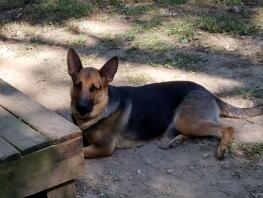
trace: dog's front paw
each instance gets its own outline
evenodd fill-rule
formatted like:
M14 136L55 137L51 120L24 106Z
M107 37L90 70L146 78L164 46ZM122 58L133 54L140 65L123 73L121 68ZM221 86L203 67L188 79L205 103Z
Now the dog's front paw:
M216 155L217 159L221 161L222 160L225 158L226 148L218 148L217 150L217 154Z
M171 145L167 144L161 144L157 147L164 150L167 150L171 148Z
M170 148L171 148L170 139L167 137L162 137L162 139L160 139L160 142L158 147L161 149L166 150Z

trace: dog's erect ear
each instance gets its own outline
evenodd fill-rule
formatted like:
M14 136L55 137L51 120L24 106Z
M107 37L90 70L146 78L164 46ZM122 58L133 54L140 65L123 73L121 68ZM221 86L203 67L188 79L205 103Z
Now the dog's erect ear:
M113 81L114 76L117 71L118 67L118 57L116 56L112 58L109 61L104 64L100 70L100 74L102 78L103 79L104 79L106 83L109 83Z
M70 48L68 51L67 55L67 59L68 71L69 74L72 78L73 79L75 78L82 68L82 65L79 57L75 51L74 49Z

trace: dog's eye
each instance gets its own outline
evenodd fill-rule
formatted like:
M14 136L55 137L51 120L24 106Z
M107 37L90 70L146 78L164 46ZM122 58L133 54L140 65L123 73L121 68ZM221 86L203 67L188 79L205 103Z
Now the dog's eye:
M82 85L82 83L80 82L78 82L74 84L74 87L77 89L81 89Z
M97 88L93 83L92 86L90 88L90 92L94 92L99 90L99 88Z

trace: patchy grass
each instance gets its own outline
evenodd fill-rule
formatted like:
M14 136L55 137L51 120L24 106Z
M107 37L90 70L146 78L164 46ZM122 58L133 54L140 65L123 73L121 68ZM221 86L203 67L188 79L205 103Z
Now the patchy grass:
M169 68L177 68L186 69L199 70L201 69L197 63L203 60L199 55L188 53L176 53L176 45L171 42L164 39L159 35L161 33L152 33L150 34L144 34L139 37L135 37L135 41L131 42L131 46L125 51L122 58L125 60L129 59L130 60L136 59L142 61L140 62L149 63L153 66L159 66Z
M237 87L232 90L228 91L218 94L219 97L234 96L240 96L245 99L262 98L263 98L263 89L258 87L245 88L243 87Z
M78 18L84 16L90 15L92 12L94 8L95 7L91 4L84 3L78 2L74 0L62 0L56 1L48 0L44 0L42 1L37 2L39 3L34 3L29 7L25 7L24 15L28 20L33 21L39 21L49 23L59 23L66 19L73 18Z
M197 63L203 59L200 56L192 54L180 53L179 53L172 55L168 56L161 65L164 67L171 68L192 69L191 70L195 71L196 70L200 70L199 66Z
M99 36L99 37L101 41L101 42L110 44L115 45L116 45L120 42L126 38L121 36L123 35L116 35L109 33L105 33Z
M104 44L111 48L120 47L126 42L129 42L133 40L134 38L134 36L128 33L119 34L105 33L104 34L98 35L99 40L100 38L100 43L103 44Z
M238 94L243 96L244 99L258 98L262 98L263 96L263 89L262 89L258 87L253 87L255 88L243 88L239 90L237 90L237 92Z
M263 160L263 143L243 143L237 140L234 140L231 145L230 152L235 155L244 155L246 157L250 159Z
M121 6L126 4L131 5L138 3L154 3L165 6L164 5L168 6L173 5L178 5L183 4L188 2L188 0L143 0L145 1L139 0L93 0L92 2L97 4L101 6L105 5L116 6Z
M233 5L238 5L242 4L242 0L214 0L215 3L220 5L224 5L231 6L229 5L235 6Z
M93 67L100 68L102 65L95 64L98 60L99 59L97 55L93 54L89 55L84 55L80 56L81 60L82 63L84 67Z
M177 38L181 43L185 43L192 39L194 36L196 31L195 24L190 20L180 20L175 23L176 24L171 25L167 25L165 28L166 33L167 31L168 36L173 36Z
M142 49L151 51L155 51L155 53L162 53L168 50L168 49L175 48L175 46L171 44L170 44L162 39L161 38L161 37L155 34L148 35L148 34L142 38L134 41L133 44L133 48L136 49Z
M12 23L8 23L1 26L0 24L0 34L2 35L6 35L8 38L13 37L21 37L22 35L28 37L33 37L33 36L37 29L33 27L29 24L25 22L16 22Z
M9 9L13 9L24 5L25 3L24 1L12 0L1 0L0 3L0 10Z
M121 60L126 60L132 57L137 53L138 49L135 47L131 47L127 49L126 49L124 53L121 58L123 59Z
M149 63L153 66L188 69L199 71L203 68L197 63L202 60L199 56L188 53L176 53L176 48L195 46L198 32L201 29L211 33L225 33L232 36L239 35L248 35L253 33L258 30L256 25L253 25L252 18L247 18L241 14L233 14L226 12L225 6L218 6L218 4L231 5L238 5L242 0L198 0L198 2L191 2L188 4L188 0L150 0L145 1L127 0L92 0L88 1L66 0L61 0L57 1L51 0L45 0L41 1L37 0L38 3L30 3L30 6L26 6L23 15L29 21L48 23L62 23L66 26L68 25L68 30L79 36L68 43L70 45L83 47L87 44L83 38L84 34L80 30L79 25L69 25L63 22L67 19L80 17L89 15L96 9L104 11L103 17L97 20L106 21L112 17L112 12L116 14L125 15L124 20L128 19L129 23L132 23L130 30L119 34L103 33L96 35L98 39L98 49L106 50L119 49L123 49L124 51L122 58L126 60L136 61L142 63ZM189 9L189 12L185 12L189 5L193 6L200 1L204 1L210 5L203 8L201 5L195 9ZM249 95L253 96L258 94L258 90L249 91ZM29 37L35 30L24 34ZM177 13L174 17L169 14L174 11ZM176 5L186 3L187 5L182 5L178 6ZM215 6L221 8L216 11Z
M86 43L86 39L82 38L77 38L75 39L71 39L68 43L69 45L74 46L85 47Z
M173 5L177 5L184 4L188 2L188 0L156 0L157 2L163 5L170 5L168 6Z
M127 33L115 34L105 34L103 35L108 35L108 39L111 40L115 40L119 42L123 42L127 41L132 42L135 38L135 37L132 33L128 32Z
M152 40L152 41L150 41L151 43L156 42L154 40L160 40L160 38L153 38L153 34L154 30L157 30L157 27L161 26L161 18L157 17L154 17L150 20L135 20L132 26L128 32L127 32L118 36L122 38L122 40L131 41L135 40L136 37L138 37L138 35L144 34L146 38L147 36L148 38L148 40ZM146 39L143 40L145 41L140 41L140 43L147 43ZM138 44L135 45L140 45L139 42L134 41ZM130 44L132 44L134 48L134 42Z
M137 74L133 76L129 76L128 79L128 83L133 86L139 86L152 82L153 80L149 75L145 74Z
M263 31L263 6L259 7L256 11L253 16L254 18L255 23L259 26L261 31Z
M207 13L207 14L200 16L202 17L198 20L196 22L197 27L205 31L212 33L226 33L232 35L249 35L258 31L258 26L247 20L239 17L235 15L231 15L226 13L225 14Z
M156 29L159 25L160 27L162 23L162 18L158 16L157 16L155 17L154 17L149 20L135 20L134 24L133 22L133 26L130 31L131 32L133 32L135 34L139 33L143 33L151 31L156 30Z
M216 142L217 142L215 138L209 137L205 137L201 138L197 138L192 140L197 143L198 149L202 151L208 151L215 146Z
M152 6L146 5L133 5L125 4L121 4L121 5L117 7L114 11L119 13L128 15L129 16L138 16L144 14L145 14L151 10L152 8Z

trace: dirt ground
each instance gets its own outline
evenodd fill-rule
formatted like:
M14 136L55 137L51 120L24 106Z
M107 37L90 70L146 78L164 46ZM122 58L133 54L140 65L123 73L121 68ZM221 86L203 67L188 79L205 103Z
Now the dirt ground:
M136 35L133 41L119 39L119 35L126 33L132 26L132 16L126 16L122 14L106 14L102 11L77 19L71 20L59 25L34 24L29 21L23 21L23 11L16 9L2 12L1 17L5 22L1 24L0 54L0 77L32 97L37 101L70 120L69 104L70 100L69 93L71 81L67 73L66 54L68 48L73 47L80 53L84 66L100 67L107 59L114 55L118 55L121 59L119 69L113 84L138 86L147 83L174 80L187 80L197 82L229 103L239 107L247 107L263 103L263 34L260 30L254 34L243 36L234 36L222 33L211 33L204 31L199 31L191 41L180 43L175 39L158 32ZM263 160L262 153L263 131L263 115L252 119L257 125L237 133L236 140L245 144L245 148L237 147L233 152L229 152L225 160L217 161L215 157L215 150L219 140L211 138L195 139L187 141L175 148L168 150L159 150L158 145L158 139L138 148L123 150L117 150L112 157L90 160L85 160L85 175L77 179L76 185L79 198L89 197L171 197L196 198L211 197L215 198L230 197L237 198L242 197L263 198ZM175 50L177 54L184 54L188 56L176 56L185 66L171 67L165 67L159 62L171 55ZM149 38L151 34L155 34L168 44L173 43L177 48L157 49L155 45L148 46L154 39L145 41L145 37ZM175 17L180 16L180 11L177 7L161 9L162 16L167 14L170 21L172 11ZM6 20L5 16L18 17L11 21ZM242 126L244 122L232 120L238 126ZM257 143L259 147L248 147L252 143ZM263 16L262 9L257 16ZM187 4L183 9L190 9ZM157 47L161 47L161 43L157 43ZM257 129L251 131L253 127Z

